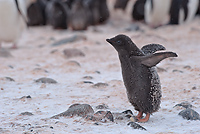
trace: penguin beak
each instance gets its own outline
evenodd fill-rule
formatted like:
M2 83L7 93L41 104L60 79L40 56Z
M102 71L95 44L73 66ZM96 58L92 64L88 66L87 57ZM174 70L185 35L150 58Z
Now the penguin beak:
M106 41L112 45L114 42L110 39L106 39Z

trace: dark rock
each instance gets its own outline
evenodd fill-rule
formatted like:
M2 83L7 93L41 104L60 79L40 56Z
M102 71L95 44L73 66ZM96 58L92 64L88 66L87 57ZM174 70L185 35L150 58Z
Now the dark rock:
M83 83L90 84L95 84L93 82L89 81L83 81Z
M147 130L145 128L138 124L134 122L129 122L127 125L135 129Z
M87 39L86 36L82 35L75 35L73 36L68 38L62 39L52 44L51 46L58 46L63 45L69 43L70 43L82 40L86 40Z
M57 118L62 116L67 117L72 117L76 116L85 117L89 114L93 114L94 112L93 108L89 105L87 104L74 104L70 106L67 111L64 112L59 114L52 117L50 118Z
M121 113L133 115L133 112L130 110L125 110L127 111L124 111Z
M15 68L11 65L8 65L9 68L13 69Z
M108 83L103 83L99 82L101 83L97 83L92 86L95 88L104 88L110 85L106 84Z
M97 121L105 123L105 122L110 121L114 122L114 118L111 112L109 111L100 111L96 112L96 113L92 115L89 115L85 118L88 120Z
M188 102L186 101L179 104L176 104L174 107L180 106L186 108L192 108L193 106Z
M31 97L29 94L28 96L24 96L19 99L22 99L26 98L30 99Z
M122 113L113 113L114 119L117 120L121 120L130 121L131 120L132 121L136 121L136 117L134 117L132 111L130 110L125 110L127 111L123 111Z
M102 73L99 71L95 71L95 73L100 74Z
M182 68L186 69L191 69L191 66L187 65Z
M57 50L59 49L55 49L53 50L49 53L53 54L59 51Z
M30 116L35 115L30 112L24 112L19 115L26 115Z
M9 51L5 49L1 48L0 51L0 57L9 58L9 57L13 57Z
M176 72L183 73L183 71L175 69L171 72Z
M90 80L94 78L91 76L84 76L83 79L85 79Z
M98 109L108 109L108 105L105 104L102 104L95 107Z
M67 49L63 50L64 55L66 58L79 57L84 57L85 55L83 52L77 49L72 49L74 48L70 49Z
M50 128L53 129L52 125Z
M200 117L198 113L192 109L191 108L187 108L187 109L181 111L178 115L182 116L184 119L191 120L200 120Z
M53 79L44 77L36 80L34 81L37 83L45 83L54 84L58 82Z
M9 77L4 77L0 79L7 81L15 82L15 80L13 78Z

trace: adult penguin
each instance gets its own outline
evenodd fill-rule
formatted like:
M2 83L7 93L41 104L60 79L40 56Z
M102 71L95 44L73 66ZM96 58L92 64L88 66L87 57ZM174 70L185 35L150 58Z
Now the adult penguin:
M132 16L133 20L140 21L140 20L144 20L144 6L146 2L146 0L138 0L134 3L132 11Z
M168 24L180 24L190 22L194 17L197 12L199 4L199 0L173 0L171 5L170 12L170 23Z
M17 43L22 34L26 27L27 14L26 12L28 7L32 1L30 0L0 0L0 46L1 48L1 43L6 42L14 43L12 48L17 48Z
M146 23L150 26L155 28L168 23L169 19L168 20L169 13L171 2L171 0L146 0L144 7L144 18Z

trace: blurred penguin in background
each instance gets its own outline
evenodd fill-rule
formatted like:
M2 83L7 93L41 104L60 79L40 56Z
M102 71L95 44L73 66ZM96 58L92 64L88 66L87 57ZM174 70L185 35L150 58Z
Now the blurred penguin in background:
M110 15L109 10L107 4L107 0L98 0L100 1L99 10L100 15L99 22L99 23L103 23L108 20Z
M68 16L69 10L68 5L61 0L52 0L48 2L46 6L46 10L47 22L49 24L55 29L67 29L68 27Z
M133 20L139 21L144 20L144 6L146 2L146 0L138 0L134 3L132 11L132 16Z
M70 27L74 30L86 30L89 24L88 21L88 17L87 15L89 11L89 8L85 7L83 1L84 0L76 0L72 3L71 7L69 19L69 23Z
M130 0L116 0L114 5L114 9L123 9L121 10L125 11L127 4L129 1Z
M169 13L171 4L171 0L146 0L144 7L144 15L145 23L147 24L151 27L155 28L163 25L168 23L169 21Z
M45 10L47 2L47 0L35 0L37 1L33 3L28 7L27 11L28 19L28 25L30 26L41 25L45 25L46 23L46 19Z
M195 16L198 11L199 4L199 0L172 0L172 2L170 10L170 23L168 24L181 24L190 22Z
M1 47L1 43L6 42L13 43L13 47L11 48L17 48L17 43L22 34L26 27L27 13L27 7L31 4L32 0L0 0L0 45Z

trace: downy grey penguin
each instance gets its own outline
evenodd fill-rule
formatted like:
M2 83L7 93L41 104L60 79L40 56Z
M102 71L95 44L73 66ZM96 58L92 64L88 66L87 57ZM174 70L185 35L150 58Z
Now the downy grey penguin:
M165 52L155 53L156 51L165 49L162 45L154 44L147 45L140 49L136 46L128 36L124 35L118 35L110 39L106 39L106 41L110 43L115 49L118 53L119 58L121 63L122 73L124 84L126 88L128 99L129 101L135 108L139 112L137 116L138 122L145 122L149 120L150 114L157 111L160 107L161 99L161 89L160 80L155 67L159 62L166 58L171 57L177 57L177 54L172 52ZM147 114L146 115L143 119L142 117L143 113Z

